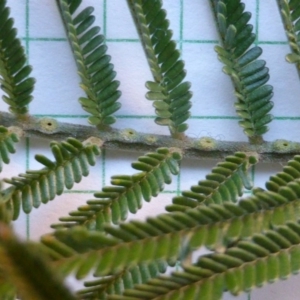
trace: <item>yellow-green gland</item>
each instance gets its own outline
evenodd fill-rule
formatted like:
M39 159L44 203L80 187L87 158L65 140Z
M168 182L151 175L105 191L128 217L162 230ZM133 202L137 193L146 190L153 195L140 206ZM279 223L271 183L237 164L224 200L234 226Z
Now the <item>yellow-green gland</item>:
M283 139L277 139L279 140L275 140L272 145L273 150L279 152L286 152L292 150L293 146L293 143Z
M217 144L216 140L212 138L208 137L203 137L198 140L197 145L198 146L200 150L212 150L216 148Z
M136 140L138 136L137 132L135 130L128 128L130 129L126 129L122 130L121 135L125 140Z
M41 132L48 133L53 133L57 132L58 127L59 127L58 123L55 119L49 118L46 117L39 120L39 129Z

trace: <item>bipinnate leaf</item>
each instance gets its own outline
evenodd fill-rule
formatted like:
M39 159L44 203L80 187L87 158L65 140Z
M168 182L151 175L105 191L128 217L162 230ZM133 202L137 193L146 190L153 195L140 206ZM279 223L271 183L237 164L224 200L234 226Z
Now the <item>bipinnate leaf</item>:
M189 111L192 105L190 101L192 94L190 90L191 85L190 82L183 82L186 75L184 67L184 62L180 58L180 52L176 47L176 43L172 38L172 32L169 28L169 22L166 18L166 12L162 7L162 0L154 0L150 2L146 0L127 0L134 18L148 61L154 80L146 82L146 86L149 91L146 95L146 98L153 101L153 105L157 116L155 120L156 123L163 126L168 126L173 136L177 137L188 128L187 121L190 115Z
M145 283L152 278L155 278L166 271L167 264L161 261L159 262L145 263L139 264L130 268L122 270L121 272L107 276L98 278L94 280L90 281L86 281L84 284L85 288L78 291L77 290L77 294L80 299L90 300L95 299L107 299L108 295L121 295L125 289L133 288L137 284L141 284Z
M292 52L286 55L286 60L290 63L294 63L299 71L300 65L300 42L299 38L300 28L300 13L299 4L297 1L277 0L284 27L289 44Z
M212 169L211 173L207 175L205 180L199 181L197 185L192 186L190 191L182 191L181 196L177 196L173 198L173 204L166 207L167 211L183 211L190 208L194 208L200 205L214 203L220 204L226 202L236 202L243 194L244 188L251 189L252 187L251 181L249 177L248 170L252 165L257 163L257 159L253 156L248 157L245 153L235 153L235 155L227 156L224 162L218 163L216 167Z
M17 38L17 30L14 26L14 20L10 16L10 9L6 4L6 0L2 0L0 6L0 86L5 94L1 97L9 106L10 112L14 114L26 114L28 111L27 105L31 102L33 98L32 94L34 87L35 79L29 76L32 70L31 66L27 65L27 60L24 49L19 38Z
M122 296L111 296L107 299L114 300L126 300L133 296L133 299L140 300L145 299L179 299L185 300L188 294L189 299L211 299L216 300L221 299L225 289L232 294L237 295L242 292L248 292L256 287L260 287L273 282L279 279L284 280L289 276L299 272L300 268L299 260L300 250L300 224L291 222L272 230L267 231L263 234L256 234L252 239L239 241L235 246L229 248L223 253L214 253L202 256L198 260L194 265L182 265L183 270L178 272L174 272L169 276L159 277L154 280L150 279L146 284L140 285L136 285L133 289L125 290ZM146 290L149 296L144 296Z
M95 157L101 153L97 145L84 145L79 141L73 138L69 138L61 143L57 142L51 142L51 148L55 161L53 161L42 155L36 155L35 159L45 167L40 170L29 170L24 173L10 179L5 179L5 182L13 185L5 190L1 191L2 201L8 207L13 221L19 217L21 205L25 213L30 213L33 207L38 208L41 203L46 203L50 200L54 199L56 195L61 195L65 187L70 190L75 183L81 182L82 176L87 176L89 173L89 165L94 166L96 162Z
M115 118L111 115L119 109L121 105L118 101L122 93L118 90L120 83L115 79L116 73L113 69L113 65L110 63L111 57L106 54L107 48L105 41L105 37L99 33L100 27L96 26L92 26L96 18L92 15L94 8L90 6L77 13L78 8L82 1L57 0L67 33L68 37L76 62L81 81L80 86L86 92L86 97L78 98L83 109L92 115L88 119L91 124L96 125L109 125L115 122Z
M82 271L87 272L94 271L96 276L105 276L112 273L118 273L139 263L148 263L154 260L173 262L177 260L185 261L186 256L192 251L204 246L212 250L224 251L228 246L236 244L238 240L248 239L254 236L257 241L263 239L255 237L262 232L268 232L267 237L272 236L272 241L278 243L285 247L289 245L278 234L274 234L273 228L280 228L281 235L289 235L295 242L298 238L283 226L288 222L297 223L300 219L299 209L300 183L299 178L294 178L276 191L258 189L254 190L254 195L241 200L237 203L225 202L221 204L214 204L202 205L184 210L149 218L144 221L132 221L118 225L104 225L104 232L91 231L78 226L68 230L59 229L53 234L44 236L42 241L50 251L58 254L53 256L57 263L66 273L75 272L76 276L80 276ZM267 247L279 248L270 242L266 242ZM228 282L232 278L228 274ZM289 193L289 198L284 196ZM292 165L293 160L288 165ZM86 258L91 256L91 260Z
M244 129L244 133L249 137L251 141L254 141L268 131L267 124L271 122L273 117L269 114L274 104L270 101L273 95L272 86L266 84L269 79L269 70L265 65L265 61L256 59L262 54L262 49L257 46L250 48L255 41L255 34L252 33L253 27L249 22L251 15L249 12L244 12L245 6L240 0L233 1L229 0L210 0L212 5L219 31L222 44L215 47L219 60L226 66L222 69L226 74L230 76L234 85L237 101L235 104L236 112L241 119L239 122L240 126Z
M64 227L68 228L77 225L83 225L93 230L103 230L103 225L112 223L117 224L126 219L129 212L134 214L142 207L143 199L148 202L159 194L164 188L164 184L170 184L172 180L172 174L175 175L179 173L179 162L181 158L181 154L174 149L163 148L159 148L156 152L148 153L144 156L139 157L137 161L132 163L132 167L140 172L133 175L116 175L111 178L112 186L103 187L102 191L94 194L97 199L88 200L86 205L79 207L77 211L70 212L69 216L60 218L61 223L54 224L51 226L56 228Z

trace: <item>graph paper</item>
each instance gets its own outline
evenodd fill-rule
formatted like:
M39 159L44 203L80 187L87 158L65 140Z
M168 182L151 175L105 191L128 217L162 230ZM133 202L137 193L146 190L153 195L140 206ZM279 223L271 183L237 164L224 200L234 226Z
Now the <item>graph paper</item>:
M164 6L167 11L173 33L186 64L187 74L186 79L192 83L193 99L192 115L187 133L191 137L207 136L221 140L242 141L247 140L238 124L234 108L233 87L229 78L221 71L222 65L218 60L213 47L219 42L208 0L164 0ZM19 34L28 55L29 62L33 67L33 75L37 80L34 99L29 108L32 115L39 117L53 117L65 122L87 124L87 114L79 105L77 99L85 94L78 86L79 78L62 23L54 0L7 0ZM152 79L147 63L125 0L83 0L83 7L90 5L95 7L96 24L100 26L106 37L106 42L121 85L122 95L121 99L122 107L117 113L116 128L132 128L138 131L168 134L167 128L154 124L155 115L151 102L145 99L145 82ZM295 67L285 62L285 56L289 51L285 35L275 0L244 0L247 10L252 13L252 21L257 38L256 43L264 49L262 57L270 69L270 82L274 87L274 120L270 125L270 130L264 137L269 141L281 138L299 141L300 113L300 86ZM29 216L22 215L15 225L15 229L21 237L36 240L44 233L49 232L49 225L56 222L59 216L65 215L92 197L94 192L109 184L110 176L121 173L133 174L130 163L138 158L139 154L104 151L91 171L91 175L75 186L74 190L65 192L62 196L32 212ZM215 164L211 162L194 162L185 159L182 163L181 172L165 190L162 194L152 200L150 204L144 204L145 210L141 218L163 212L163 206L170 203L172 197L179 194L181 190L188 189L204 177ZM18 152L12 158L12 163L4 168L3 176L8 177L15 176L27 169L38 169L42 167L33 159L37 153L50 155L48 142L31 139L25 139L19 143ZM300 299L298 287L299 276L293 276L290 280L276 283L254 291L250 294L241 294L237 299L226 293L223 299L254 300L291 300ZM279 171L283 167L278 164L266 165L257 165L252 172L255 185L263 187L263 182L273 173ZM6 104L1 103L1 110L7 110Z

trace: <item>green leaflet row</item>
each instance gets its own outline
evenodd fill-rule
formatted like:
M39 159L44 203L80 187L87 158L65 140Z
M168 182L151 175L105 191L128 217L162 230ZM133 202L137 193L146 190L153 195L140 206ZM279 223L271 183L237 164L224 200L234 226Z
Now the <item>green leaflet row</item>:
M149 263L143 263L124 270L119 273L115 274L105 277L101 277L92 281L86 281L84 284L85 288L78 291L77 295L85 300L98 298L99 299L107 297L109 295L116 294L121 295L125 289L133 288L137 284L146 283L149 279L154 278L166 272L167 264L162 261L160 261ZM82 278L86 276L84 267L79 275L79 278Z
M253 165L257 163L257 159L253 156L247 157L247 155L243 153L235 153L235 155L227 156L224 162L218 163L216 167L212 169L211 173L207 175L205 180L199 181L197 185L192 186L190 191L182 191L180 196L174 197L172 201L173 205L166 206L167 211L173 212L174 211L184 211L189 208L194 208L204 204L206 205L213 203L220 204L226 202L237 202L239 198L243 195L244 188L249 190L252 189L252 184L247 170Z
M67 32L69 41L75 58L81 82L80 86L86 92L86 97L81 97L79 100L84 110L91 114L88 119L91 124L96 125L109 125L115 123L115 118L111 115L119 109L121 105L118 101L122 93L118 90L120 83L115 78L117 73L113 70L113 66L110 62L111 58L107 53L107 47L105 43L105 37L99 33L101 27L93 26L95 18L92 14L95 8L89 6L77 13L79 7L82 1L78 0L73 1L67 0L59 0L58 3Z
M172 263L178 259L183 260L192 251L204 245L209 248L222 250L241 239L250 237L263 231L269 230L275 226L280 226L289 221L296 222L300 219L299 211L300 181L299 177L289 181L286 185L279 188L277 192L269 190L256 190L254 195L244 199L236 204L229 202L219 204L201 205L195 208L190 208L182 212L178 211L149 218L145 221L131 221L127 223L122 223L118 226L104 225L104 232L90 231L81 227L74 227L70 230L59 229L52 235L43 236L42 242L47 246L56 262L68 273L73 271L78 275L79 270L83 269L88 272L94 269L96 276L106 275L112 272L119 272L123 269L130 267L137 263L148 262L154 260L166 260ZM89 257L89 263L78 254L83 252L87 253L85 258ZM295 164L300 157L296 157L289 162L290 166ZM286 171L278 173L275 177L270 178L270 182L275 178L279 177ZM128 256L128 249L130 249L133 254Z
M10 18L10 10L6 5L6 0L2 0L0 4L0 86L5 94L1 97L9 106L10 112L14 114L26 114L28 110L27 106L33 99L32 93L34 89L35 79L31 77L29 77L32 70L31 66L27 65L27 60L23 46L21 45L21 41L17 37L17 30L14 26L14 22L12 18Z
M252 32L253 26L247 22L252 18L250 13L244 11L246 5L239 0L210 0L218 27L222 45L214 47L219 59L224 65L223 71L231 77L234 86L237 99L235 106L237 114L242 120L238 122L248 137L253 140L261 136L268 131L267 124L272 121L272 115L269 114L273 106L271 99L273 94L273 90L272 86L266 84L269 79L269 71L264 60L257 60L262 53L262 49L257 46L250 48L255 41L256 36Z
M281 14L285 29L286 33L292 53L289 54L285 57L288 62L296 64L298 70L299 70L300 64L300 13L299 2L294 0L290 1L284 0L277 0L279 8Z
M184 62L180 58L180 53L174 40L172 40L172 32L169 28L169 22L166 18L166 12L162 7L162 0L156 0L151 1L141 0L135 1L127 0L133 15L148 61L154 80L155 81L147 81L146 86L149 91L146 95L146 98L153 101L153 105L157 116L155 122L160 125L169 127L171 134L175 137L186 130L188 126L185 122L190 117L191 100L192 94L190 90L191 84L183 81L186 75L184 67Z
M19 140L19 139L18 135L11 131L10 129L3 126L0 126L0 172L2 171L3 167L3 163L7 164L11 163L10 162L9 154L13 154L16 152L15 147L15 142L16 144Z
M98 146L92 145L84 145L79 141L73 138L69 138L61 143L55 142L51 143L51 151L56 161L52 161L43 155L36 155L35 159L45 167L40 170L29 170L25 173L4 181L12 185L1 192L1 201L5 204L6 210L6 216L10 216L13 221L19 217L21 206L25 213L30 213L33 207L37 208L42 204L54 199L58 195L63 193L65 188L71 189L75 183L79 183L83 176L89 176L89 166L94 166L96 162L96 157L100 152Z
M101 192L94 193L96 199L88 200L86 205L80 207L75 211L69 213L69 216L60 218L61 223L53 224L52 227L57 228L65 227L67 228L79 225L83 225L93 230L103 230L104 225L112 223L117 224L127 219L128 213L135 213L142 207L143 199L148 202L159 194L164 188L164 184L170 184L172 180L172 174L175 175L179 173L179 162L181 158L181 154L175 150L171 151L167 148L159 148L156 152L148 153L144 156L139 157L137 161L132 163L132 167L136 170L143 171L132 175L116 175L111 178L111 186L104 187Z
M151 299L193 299L208 299L215 300L222 299L224 290L228 290L231 294L236 295L242 292L249 292L255 287L260 287L268 283L271 283L279 279L285 279L291 274L297 274L300 269L300 225L296 223L289 223L285 226L280 226L274 230L270 230L263 234L257 234L249 241L246 240L240 241L234 246L229 248L223 253L217 253L201 256L195 264L191 265L187 264L183 266L183 271L173 272L171 276L165 277L159 277L154 280L150 279L147 284L138 285L133 289L125 290L123 296L114 295L108 299L121 300L134 299L138 300Z

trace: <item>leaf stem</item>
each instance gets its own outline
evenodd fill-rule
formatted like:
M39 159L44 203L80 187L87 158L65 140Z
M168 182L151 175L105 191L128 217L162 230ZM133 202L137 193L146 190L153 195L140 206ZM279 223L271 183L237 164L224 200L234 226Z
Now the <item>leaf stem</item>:
M69 137L73 137L83 141L91 137L96 137L101 139L104 149L137 152L144 152L155 151L158 147L178 148L182 150L184 157L189 158L205 160L220 160L239 151L251 154L256 156L260 162L286 162L295 155L300 155L300 143L281 139L269 142L265 141L259 145L250 144L247 142L240 142L216 140L210 137L192 138L187 136L184 140L180 140L164 135L143 133L138 132L133 129L117 129L109 128L100 130L91 126L80 125L61 122L48 117L39 118L28 115L19 118L9 113L4 112L0 112L0 124L18 131L22 130L22 136L42 139L62 141Z

